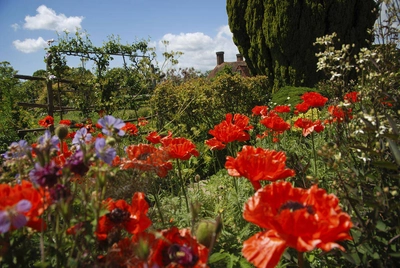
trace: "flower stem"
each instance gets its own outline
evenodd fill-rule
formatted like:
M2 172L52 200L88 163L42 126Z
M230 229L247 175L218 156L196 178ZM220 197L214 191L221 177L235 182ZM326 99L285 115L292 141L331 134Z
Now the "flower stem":
M181 164L178 158L177 160L178 172L178 176L180 180L180 182L185 199L187 211L189 213L190 211L188 199L187 195L184 181L182 177L181 168Z
M299 268L303 268L304 266L304 259L303 252L298 252L298 266Z
M316 180L317 177L317 160L315 147L314 136L314 132L311 133L312 145L313 152L314 164L314 176Z
M161 210L161 206L160 205L157 191L156 190L154 194L153 192L153 194L157 208L159 216L163 225L164 227L165 225L165 223L163 215Z

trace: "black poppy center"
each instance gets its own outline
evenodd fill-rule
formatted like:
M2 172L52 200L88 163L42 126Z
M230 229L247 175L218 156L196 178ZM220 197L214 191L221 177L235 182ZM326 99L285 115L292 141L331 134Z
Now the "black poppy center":
M308 205L303 205L303 204L299 202L293 201L290 200L285 203L280 207L279 212L280 212L287 209L291 211L289 212L293 212L300 209L304 209L304 207L309 214L314 214L314 210L313 210L312 206Z
M144 154L140 154L137 158L139 160L145 160L149 157L150 153L142 153Z
M126 221L130 218L130 213L127 211L117 208L116 208L111 211L111 212L107 214L107 217L113 222L117 224Z

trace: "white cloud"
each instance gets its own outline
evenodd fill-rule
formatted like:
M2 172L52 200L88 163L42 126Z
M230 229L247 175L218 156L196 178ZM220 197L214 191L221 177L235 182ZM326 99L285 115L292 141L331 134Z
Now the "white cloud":
M13 31L17 31L20 27L19 24L15 23L10 26L15 30Z
M35 52L48 46L47 41L46 41L41 37L37 38L39 39L26 39L23 41L17 40L13 41L13 44L16 49L24 53L30 53Z
M170 42L166 48L167 51L179 51L185 53L178 59L179 63L177 67L180 68L192 67L198 70L205 71L212 70L216 65L216 51L225 51L224 55L225 61L235 61L238 51L232 40L232 34L227 24L219 28L215 37L211 37L200 32L192 33L180 33L178 36L170 33L164 35L162 39L157 43L157 51L163 51L160 54L165 51L165 47L162 41L163 40Z
M32 30L52 30L60 32L65 31L72 32L76 32L77 28L81 29L81 23L84 17L67 17L63 14L57 14L53 9L49 8L44 5L42 5L37 8L37 14L34 16L29 16L29 15L25 17L25 21L24 28Z

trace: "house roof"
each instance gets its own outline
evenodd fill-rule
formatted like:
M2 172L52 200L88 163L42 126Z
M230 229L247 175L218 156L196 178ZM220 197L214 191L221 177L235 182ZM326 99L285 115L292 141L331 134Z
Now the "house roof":
M227 66L231 67L233 73L239 73L244 77L250 77L251 75L247 65L243 58L240 54L237 54L237 61L231 62L224 62L223 56L223 52L217 52L217 66L209 73L208 78L212 78L216 76L217 73L221 71Z

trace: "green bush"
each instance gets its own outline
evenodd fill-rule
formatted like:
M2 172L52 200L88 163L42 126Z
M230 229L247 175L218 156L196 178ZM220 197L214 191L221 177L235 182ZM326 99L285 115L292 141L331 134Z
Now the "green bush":
M244 78L239 75L222 74L211 80L204 78L195 78L181 84L177 85L170 81L167 81L157 86L151 99L150 103L157 117L158 122L158 126L163 126L165 130L173 127L171 126L179 126L173 131L181 135L191 136L196 141L207 139L207 132L223 120L226 113L243 113L248 114L254 106L262 103L266 103L270 96L271 89L265 76L261 76L249 78Z
M316 89L314 88L304 87L300 87L286 86L281 88L273 94L272 95L271 101L273 104L280 105L289 105L289 104L293 107L297 104L301 102L302 102L301 97L304 93L309 92L320 92Z

